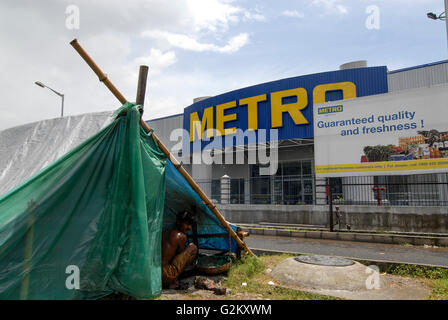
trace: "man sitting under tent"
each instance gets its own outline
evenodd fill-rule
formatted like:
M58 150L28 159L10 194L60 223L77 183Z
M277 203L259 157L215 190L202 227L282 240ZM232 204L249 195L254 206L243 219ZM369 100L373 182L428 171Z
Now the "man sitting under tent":
M163 287L171 289L178 288L179 286L178 278L186 266L193 262L198 250L197 246L191 242L186 248L187 235L196 221L195 216L191 213L187 211L181 211L176 216L176 224L174 228L163 232L162 239L162 283Z

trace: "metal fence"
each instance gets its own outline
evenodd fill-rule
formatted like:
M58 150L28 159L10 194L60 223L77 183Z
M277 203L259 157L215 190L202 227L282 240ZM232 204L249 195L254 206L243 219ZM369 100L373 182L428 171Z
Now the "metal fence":
M356 177L342 178L331 178L326 181L326 193L331 186L331 194L334 204L353 205L378 205L401 206L444 206L448 205L448 174L434 174L395 176Z
M442 174L432 174L397 176L379 176L334 178L321 180L317 180L312 176L263 176L244 179L230 179L230 187L223 189L221 179L196 181L200 186L211 198L215 203L228 204L309 205L324 205L329 204L329 190L334 204L353 205L421 206L448 206L448 173ZM223 194L223 190L229 190L229 194Z
M284 204L289 205L314 204L314 180L312 176L297 176L263 176L245 179L230 179L230 195L223 194L222 183L220 179L210 180L196 180L199 185L211 198L215 203L246 204ZM228 198L228 203L223 200Z

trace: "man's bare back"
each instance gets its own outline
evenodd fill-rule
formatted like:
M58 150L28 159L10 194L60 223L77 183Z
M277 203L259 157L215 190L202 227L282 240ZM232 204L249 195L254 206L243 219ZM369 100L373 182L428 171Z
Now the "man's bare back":
M185 250L185 246L187 238L185 234L181 232L176 229L168 230L163 232L162 239L162 266L169 264L172 262L173 257ZM194 250L188 249L192 252ZM190 245L187 249L191 247Z
M164 231L162 235L162 281L165 287L174 288L178 287L178 283L177 279L187 265L193 262L198 250L196 246L192 243L185 247L187 240L187 234L191 229L194 222L192 219L191 214L187 212L180 212L176 218L176 226L172 229Z

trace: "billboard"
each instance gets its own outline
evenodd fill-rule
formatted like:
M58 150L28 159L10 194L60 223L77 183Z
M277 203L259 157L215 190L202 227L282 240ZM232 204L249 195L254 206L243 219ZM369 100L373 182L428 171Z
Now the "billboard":
M183 127L189 137L184 137L183 152L187 153L198 148L193 148L193 143L200 143L200 151L218 145L226 146L225 136L237 136L249 131L258 133L259 130L265 130L264 142L271 142L270 129L277 129L274 140L281 140L313 137L313 104L365 96L388 92L387 67L369 67L320 73L284 79L257 85L229 92L197 102L184 109ZM235 139L237 144L247 144L244 139ZM217 140L223 141L220 143L209 143Z
M315 150L315 166L316 176L325 177L391 175L448 172L448 85L442 85L426 88L416 89L318 105L314 110Z

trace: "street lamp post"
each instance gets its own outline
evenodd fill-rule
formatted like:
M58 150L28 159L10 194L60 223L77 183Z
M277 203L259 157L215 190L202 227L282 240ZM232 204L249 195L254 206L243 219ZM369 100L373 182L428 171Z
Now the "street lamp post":
M448 45L448 0L445 0L445 22L446 26L447 38L447 47Z
M61 97L62 101L61 112L61 117L63 117L64 107L64 94L60 93L57 91L43 84L42 82L36 81L35 84L43 88L46 88L50 90L56 94Z
M445 21L446 26L447 44L448 47L448 0L444 0L445 7L445 11L439 15L436 14L432 12L427 13L427 17L434 20L440 20Z

